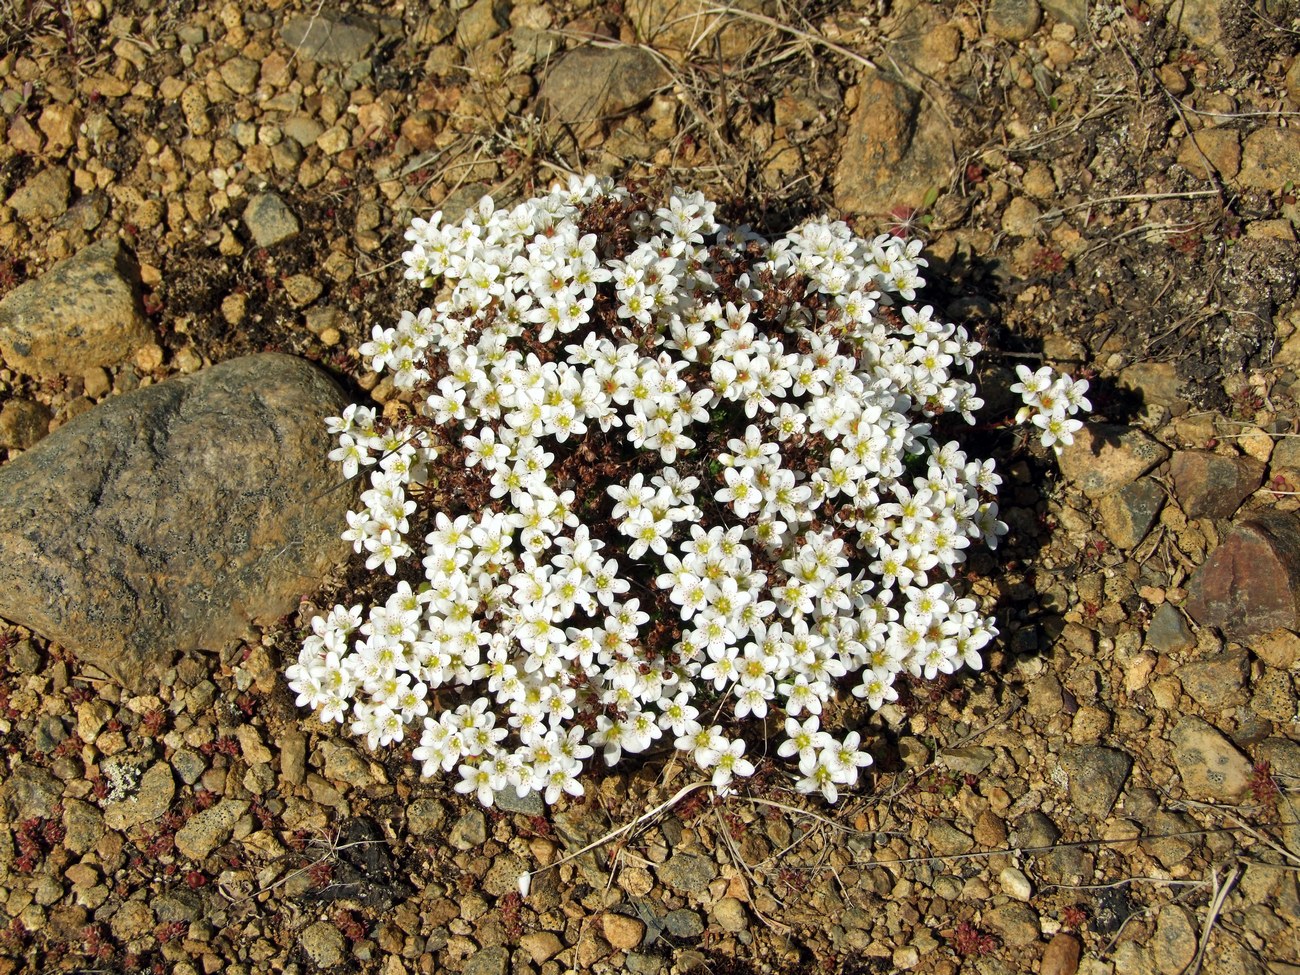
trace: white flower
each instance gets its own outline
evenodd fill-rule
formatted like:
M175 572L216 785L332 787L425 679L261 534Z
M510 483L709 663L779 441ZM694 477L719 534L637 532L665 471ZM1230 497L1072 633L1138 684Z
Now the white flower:
M922 285L920 244L886 235L863 241L843 221L811 220L777 241L716 223L714 205L698 192L673 191L647 203L606 179L575 179L504 211L485 197L455 224L417 217L406 234L405 277L436 296L427 307L374 326L359 351L376 372L386 371L417 415L398 424L356 405L327 420L333 460L350 479L369 466L373 474L342 534L370 571L396 575L415 550L410 528L424 524L421 586L403 582L370 608L337 606L314 622L286 676L297 702L382 748L422 728L413 756L426 775L460 772L456 790L489 805L507 788L554 803L583 793L582 768L598 749L607 765L646 750L667 732L725 794L754 769L730 723L778 714L789 736L775 750L800 768L796 788L835 800L870 760L856 731L836 740L820 724L837 692L850 688L873 709L895 699L898 672L931 676L981 664L980 652L997 630L954 580L976 541L993 549L1008 528L997 518L997 473L944 435L982 405L969 376L980 348L963 329L905 304ZM1068 444L1089 407L1086 382L1020 365L1014 390L1045 447ZM581 229L595 207L623 216L612 234ZM774 309L772 287L796 274L807 284Z

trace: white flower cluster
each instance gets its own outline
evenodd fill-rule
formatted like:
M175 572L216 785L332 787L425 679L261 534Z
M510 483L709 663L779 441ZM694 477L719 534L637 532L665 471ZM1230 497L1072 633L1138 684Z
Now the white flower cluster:
M703 195L677 191L659 206L633 191L588 177L504 211L485 198L458 223L416 219L408 232L407 277L438 292L435 305L375 331L360 352L401 389L416 390L421 417L387 426L361 406L329 420L345 475L369 470L370 486L344 532L371 569L409 576L382 605L337 607L317 620L288 676L299 703L349 727L375 748L418 734L414 755L426 774L457 772L460 790L488 804L501 792L581 795L583 762L598 750L608 766L661 743L678 748L724 791L755 770L732 719L781 717L788 737L777 753L798 761L797 789L834 799L871 760L855 731L837 738L822 728L823 714L843 686L874 709L897 698L895 679L978 667L995 627L950 581L973 541L996 547L1000 535L994 466L933 435L942 414L971 416L982 403L967 378L979 346L961 328L899 303L921 288L919 244L885 236L863 241L841 222L813 220L776 242L719 223ZM434 486L452 511L417 515L417 497ZM412 524L422 525L422 579L410 572Z
M1068 375L1056 373L1051 367L1044 366L1035 371L1024 365L1017 365L1016 370L1019 381L1009 387L1010 391L1020 395L1024 404L1017 413L1016 422L1021 425L1028 420L1041 431L1041 444L1057 451L1073 443L1073 434L1083 427L1082 421L1073 418L1080 410L1091 411L1091 403L1085 396L1089 385L1086 380L1074 380Z

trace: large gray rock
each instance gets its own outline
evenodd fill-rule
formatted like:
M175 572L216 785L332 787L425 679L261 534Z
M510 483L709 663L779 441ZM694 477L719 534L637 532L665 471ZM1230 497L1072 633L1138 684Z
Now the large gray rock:
M326 569L347 555L338 533L355 495L352 486L340 488L340 471L326 456L332 444L322 420L341 411L346 399L329 377L307 362L277 354L260 354L231 361L196 374L116 397L73 420L0 469L0 615L53 639L133 689L151 685L176 649L216 648L249 634L251 621L276 619L295 608L299 595L316 587Z
M16 288L0 302L0 356L11 368L28 375L44 378L82 374L92 368L121 362L152 339L139 295L139 268L134 258L117 237L99 241L58 264L43 275Z
M282 40L298 54L310 60L347 66L363 59L379 36L379 31L371 21L359 15L345 15L319 10L311 14L295 16L286 21L281 32Z
M671 81L668 73L650 51L638 48L604 48L584 47L568 52L548 73L540 92L557 120L569 124L594 121L626 112L648 98Z

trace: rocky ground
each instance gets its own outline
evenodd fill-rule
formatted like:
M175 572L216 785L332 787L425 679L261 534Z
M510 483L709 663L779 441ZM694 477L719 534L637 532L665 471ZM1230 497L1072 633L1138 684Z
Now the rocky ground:
M989 4L743 1L725 18L704 3L492 0L328 6L296 1L0 0L0 445L9 459L0 471L0 731L5 753L0 792L0 971L310 972L886 972L1071 974L1300 973L1300 730L1297 726L1300 611L1300 372L1296 182L1300 182L1300 11L1290 2L990 0ZM1006 433L988 433L1005 472L1010 544L972 565L975 590L995 603L1003 635L982 673L917 688L867 725L876 762L864 785L834 808L796 796L776 767L721 804L695 794L595 851L538 874L522 899L516 880L670 799L690 777L664 757L591 783L588 799L545 814L539 804L486 811L416 772L408 753L377 755L295 709L280 673L316 608L349 589L327 573L342 561L334 514L283 504L284 491L331 483L316 422L341 400L302 376L302 359L322 364L356 397L393 398L350 349L415 299L394 268L412 215L461 210L485 191L508 199L584 171L667 178L708 191L775 231L818 211L842 214L864 235L896 229L928 240L928 300L982 336L993 390L1014 363L1040 358L1094 380L1091 425L1057 463ZM138 581L180 561L193 571L144 591ZM219 508L237 517L196 529L187 512ZM116 400L152 386L128 414ZM230 490L230 468L257 489Z

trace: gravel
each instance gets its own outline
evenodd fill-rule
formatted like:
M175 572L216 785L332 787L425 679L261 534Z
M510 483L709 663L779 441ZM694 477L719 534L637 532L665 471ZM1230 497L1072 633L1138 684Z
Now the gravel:
M758 1L700 33L701 0L597 6L478 0L377 15L342 15L304 0L196 3L167 10L86 0L67 24L38 4L0 58L0 476L132 394L267 349L316 362L353 390L401 405L349 351L415 300L399 279L404 224L440 205L460 213L487 191L515 200L568 169L671 179L751 203L747 217L770 229L837 207L865 237L907 227L928 237L927 303L975 330L988 348L986 398L1038 358L1093 377L1091 422L1059 459L990 422L1010 536L964 568L1001 629L979 672L912 687L876 716L845 706L877 762L835 809L794 796L784 762L725 802L681 805L571 862L561 859L668 799L686 780L664 756L586 777L587 797L549 812L532 797L485 811L442 780L421 780L406 743L380 754L296 709L280 675L316 613L353 590L326 566L284 590L274 612L250 620L251 591L229 595L230 553L174 560L237 625L169 660L180 640L152 639L149 687L121 681L75 639L52 643L32 612L52 601L114 639L147 632L147 601L110 620L110 602L77 594L88 577L73 570L34 590L1 629L0 726L9 755L0 786L9 840L0 851L0 972L62 970L464 972L665 971L822 968L1061 975L1183 971L1194 954L1224 862L1250 863L1216 909L1206 971L1290 971L1300 896L1275 854L1300 842L1285 814L1300 767L1295 737L1300 463L1300 315L1296 315L1297 135L1277 114L1300 109L1288 38L1253 20L1243 35L1226 6L1189 0L1175 31L1162 31L1159 8L1104 11L1074 0L994 0L979 16L946 3L857 15L832 7L797 36L770 29L778 7ZM94 534L92 512L61 529L72 549L104 559L169 500L140 488L108 537ZM215 476L247 484L249 466L220 444L225 410L209 410L198 439L225 459ZM304 486L301 437L257 447ZM174 534L248 523L197 504ZM5 530L6 542L49 528L44 508ZM1131 96L1134 66L1169 92ZM106 445L102 437L72 452L80 470ZM255 378L235 390L241 405L267 395ZM301 420L319 433L322 408L301 407ZM31 570L29 558L10 554L5 571Z

